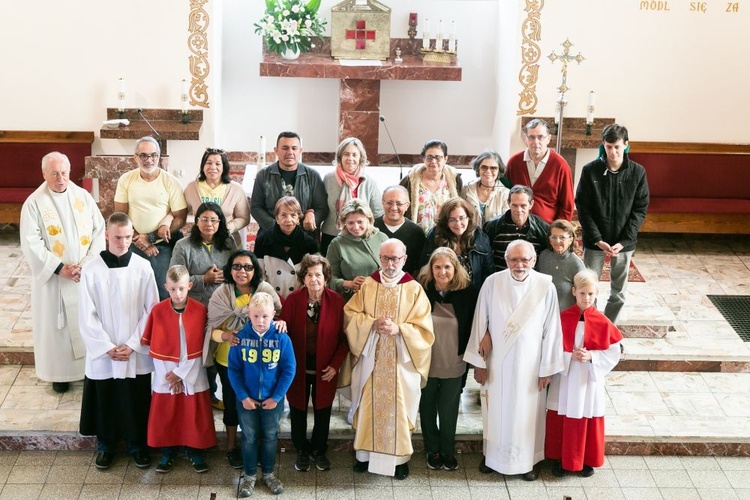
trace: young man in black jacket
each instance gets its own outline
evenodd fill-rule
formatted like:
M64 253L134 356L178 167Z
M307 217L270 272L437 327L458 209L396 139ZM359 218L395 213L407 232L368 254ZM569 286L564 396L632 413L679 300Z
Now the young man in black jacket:
M610 257L611 271L611 294L603 312L614 324L624 304L629 266L637 240L637 233L645 218L649 202L649 191L644 167L628 159L628 130L620 125L614 124L605 128L602 135L602 152L600 157L584 166L578 186L575 200L582 229L585 265L600 275L606 257Z

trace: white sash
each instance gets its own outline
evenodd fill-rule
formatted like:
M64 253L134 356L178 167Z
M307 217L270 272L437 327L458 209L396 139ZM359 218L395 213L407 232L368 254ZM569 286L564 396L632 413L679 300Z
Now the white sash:
M500 355L502 361L510 349L518 338L523 328L535 309L544 298L549 288L551 281L551 276L543 274L534 274L534 280L530 285L518 306L509 318L502 332L503 341Z

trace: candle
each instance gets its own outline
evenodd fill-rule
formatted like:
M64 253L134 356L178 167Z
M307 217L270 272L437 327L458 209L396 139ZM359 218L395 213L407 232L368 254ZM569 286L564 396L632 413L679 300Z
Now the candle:
M436 50L438 51L442 51L443 49L443 39L442 24L442 20L439 20L438 27L436 35Z
M118 112L124 112L125 106L125 80L122 78L118 78Z
M261 135L259 140L258 159L257 165L258 171L265 166L266 156L266 144L264 136Z
M181 82L181 97L180 95L181 103L181 110L184 115L188 112L188 83L184 78Z
M590 91L588 101L586 121L587 124L592 124L594 120L594 109L595 105L596 95L594 91Z
M451 33L454 38L455 38L456 34L456 25L455 21L452 21L452 29Z
M455 42L456 34L456 26L455 21L452 21L452 24L451 33L449 37L448 44L448 51L452 53L456 53L456 40Z
M430 46L430 42L429 31L430 27L429 23L429 19L425 19L424 25L423 28L423 49L428 50L429 50Z

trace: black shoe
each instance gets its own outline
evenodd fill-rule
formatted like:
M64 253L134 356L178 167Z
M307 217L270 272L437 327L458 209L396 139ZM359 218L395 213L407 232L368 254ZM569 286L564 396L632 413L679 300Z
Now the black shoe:
M405 464L398 465L396 466L395 471L395 476L394 474L395 479L400 480L405 480L409 475L409 470L408 463L403 463Z
M427 454L427 465L429 469L433 470L437 470L441 469L443 465L443 461L440 456L440 452L435 452Z
M136 466L141 469L149 468L151 465L151 458L147 451L140 450L133 453L132 454L133 459Z
M353 467L354 472L358 473L367 472L369 467L369 461L365 461L365 462L360 461L355 458L355 463Z
M209 469L208 465L202 456L197 455L189 457L188 458L192 465L194 469L197 473L206 473Z
M98 453L95 461L95 465L97 469L104 470L110 468L113 462L114 456L111 452L102 451Z
M533 469L531 471L526 473L522 475L522 479L526 481L534 481L536 480L538 476L537 472Z
M226 456L231 467L235 469L241 469L243 466L243 461L242 454L240 448L234 448L227 452Z
M159 473L166 473L170 471L174 463L174 458L169 457L165 455L163 455L160 460L155 469Z
M450 471L455 470L457 470L459 466L458 463L457 459L453 456L447 456L443 457L443 469Z
M555 461L555 463L553 464L551 472L556 477L564 477L565 475L565 470L563 469L560 461Z
M581 474L582 477L587 478L593 476L595 472L594 468L584 465L582 470L580 474Z
M318 470L323 471L330 470L331 466L331 463L324 453L313 452L310 457L315 464Z
M70 386L70 382L53 382L52 385L53 391L57 393L64 393L68 391Z
M310 458L307 452L302 452L298 452L296 461L294 465L295 470L304 472L309 471L310 467Z
M479 469L480 473L486 474L490 474L495 472L494 470L489 467L485 464L485 459L483 458L479 465Z

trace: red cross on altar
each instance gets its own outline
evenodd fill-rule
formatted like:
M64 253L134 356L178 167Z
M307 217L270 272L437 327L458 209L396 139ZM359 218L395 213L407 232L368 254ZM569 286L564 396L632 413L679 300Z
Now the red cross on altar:
M351 39L355 40L357 50L365 50L366 40L375 40L375 30L366 30L366 20L356 20L356 29L352 30L346 30L346 39Z

